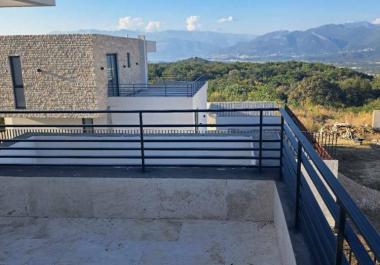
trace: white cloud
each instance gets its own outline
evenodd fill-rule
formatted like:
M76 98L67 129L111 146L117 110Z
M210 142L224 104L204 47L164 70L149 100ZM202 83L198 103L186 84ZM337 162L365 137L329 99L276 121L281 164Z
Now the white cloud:
M129 30L142 31L151 32L160 30L161 26L161 22L159 21L148 21L148 23L145 22L143 18L139 17L134 17L129 16L125 17L119 18L118 25L118 29L125 29Z
M376 18L372 23L378 25L380 25L380 18Z
M198 30L200 26L199 22L200 18L199 16L191 16L186 19L186 27L188 31L194 31Z
M151 32L158 31L161 27L161 22L159 21L149 21L145 28L146 33L147 32Z
M143 19L140 17L134 17L126 16L128 17L123 17L119 19L118 28L121 29L134 30L138 30L143 28L145 24Z
M234 18L231 16L227 16L229 17L223 17L221 18L216 22L221 23L229 23L234 21Z

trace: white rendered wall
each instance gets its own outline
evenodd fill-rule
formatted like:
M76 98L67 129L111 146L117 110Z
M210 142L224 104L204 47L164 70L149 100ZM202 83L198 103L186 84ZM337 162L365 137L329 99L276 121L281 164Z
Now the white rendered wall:
M246 116L235 116L225 117L216 115L216 117L210 119L215 119L215 121L217 125L230 124L251 124L256 125L260 124L260 118L256 116L244 117ZM281 124L281 118L278 116L267 116L263 117L263 124ZM243 130L252 129L258 129L258 127L216 127L220 130L233 129L239 129ZM278 127L271 127L267 126L269 127L264 127L265 130L278 129L280 128Z
M278 242L280 253L281 255L282 265L296 265L296 261L292 244L289 233L288 226L284 213L282 205L281 200L276 187L275 186L274 199L274 221Z
M206 84L196 93L192 99L193 99L193 109L207 109L207 96L208 86L208 82L206 82ZM199 117L198 120L199 124L207 124L207 113L199 113ZM207 128L203 128L204 131Z
M207 92L208 86L206 82L206 85L202 87L194 97L114 97L108 97L108 105L110 110L129 110L133 111L138 110L182 110L203 109L207 109ZM143 120L144 124L188 124L192 125L195 124L195 113L145 113L143 116ZM139 118L138 114L112 114L111 120L111 124L139 124ZM170 130L174 129L189 130L193 130L194 126L189 128L184 127L168 128L157 127L152 129ZM206 124L207 122L207 117L203 114L199 114L199 123Z

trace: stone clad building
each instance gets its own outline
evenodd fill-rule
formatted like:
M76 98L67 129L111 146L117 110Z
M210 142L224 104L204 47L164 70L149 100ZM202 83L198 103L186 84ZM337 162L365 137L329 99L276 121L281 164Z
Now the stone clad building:
M121 110L180 109L207 109L207 81L174 81L170 83L162 83L148 84L148 53L156 51L156 43L152 41L146 41L144 37L134 38L129 38L92 34L64 34L56 35L0 36L0 111L88 111ZM137 115L97 114L92 113L82 114L59 113L39 114L0 114L0 118L4 118L6 125L22 125L26 124L49 125L69 124L76 125L136 123L138 119ZM175 119L169 116L170 122L178 124L184 123L205 122L204 114L197 117L189 114L180 116ZM166 117L146 115L146 122L158 122Z
M108 82L116 82L124 84L141 83L147 83L147 52L155 51L155 43L139 39L124 38L98 35L43 35L39 36L0 36L0 92L1 110L25 109L30 110L102 110L107 109Z

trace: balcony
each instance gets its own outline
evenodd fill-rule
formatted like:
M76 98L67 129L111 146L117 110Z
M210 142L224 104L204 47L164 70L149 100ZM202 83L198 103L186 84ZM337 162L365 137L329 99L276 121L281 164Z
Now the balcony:
M117 84L119 85L109 84L108 87L108 96L111 97L192 97L208 82L203 76L193 81L180 81L160 80L152 84Z
M205 110L109 111L70 111L83 116L90 113L128 115L136 116L133 123L79 125L71 124L40 125L32 124L6 125L6 131L1 134L0 157L1 172L0 201L0 243L6 254L0 255L0 262L7 264L78 264L285 264L377 264L380 257L380 236L362 213L318 154L309 138L301 130L288 108L253 108ZM171 123L168 116L190 114L233 117L234 112L248 114L256 118L243 122L218 124L214 123L200 124ZM46 115L50 112L8 112L0 115Z

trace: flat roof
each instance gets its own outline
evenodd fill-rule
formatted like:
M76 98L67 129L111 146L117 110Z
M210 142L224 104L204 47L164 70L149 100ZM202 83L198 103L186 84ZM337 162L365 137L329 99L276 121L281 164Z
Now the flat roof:
M25 7L44 6L55 6L55 0L0 0L0 8L3 7Z

